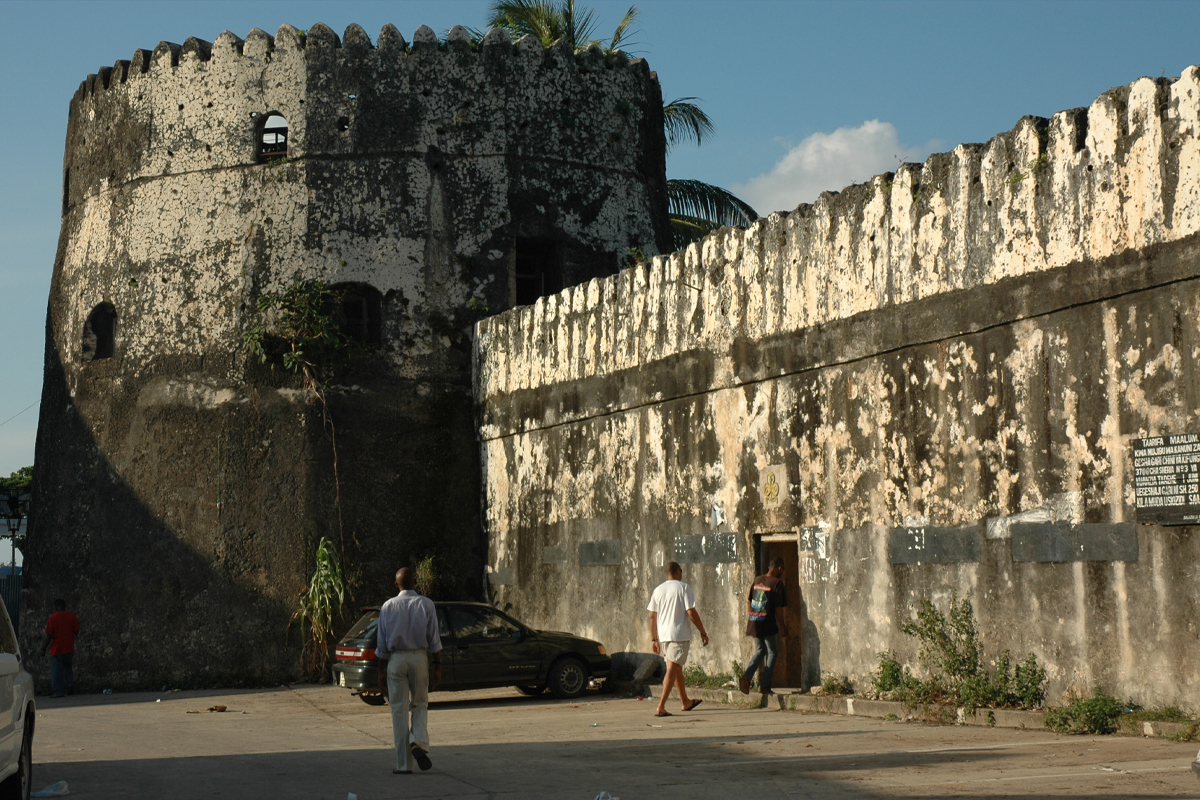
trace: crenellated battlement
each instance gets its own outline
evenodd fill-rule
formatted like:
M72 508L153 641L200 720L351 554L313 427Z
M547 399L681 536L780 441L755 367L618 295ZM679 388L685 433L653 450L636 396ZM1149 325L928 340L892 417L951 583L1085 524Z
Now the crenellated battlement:
M1103 93L1088 107L1059 112L1049 119L1026 117L985 144L965 144L836 193L831 191L787 214L776 213L746 229L723 229L686 249L483 321L477 326L477 399L484 407L483 438L542 428L663 399L662 387L628 379L620 396L573 396L571 403L518 402L548 388L613 375L635 375L649 365L706 351L716 358L702 386L675 387L681 393L741 385L768 377L738 354L749 348L889 307L1088 263L1100 263L1200 233L1200 68L1190 66L1175 80L1145 78ZM833 356L814 350L789 355L796 369L817 367ZM905 334L913 340L949 334L940 328L923 332L916 322ZM1038 306L1037 297L1016 296L1007 314ZM955 320L947 329L972 330L985 320Z
M321 23L304 32L283 24L274 36L255 28L243 39L227 31L211 42L192 37L180 45L166 41L86 77L72 99L66 153L64 210L88 196L128 181L195 171L257 164L255 140L265 114L279 113L289 121L288 159L427 152L430 147L457 156L517 155L636 173L654 172L661 128L661 91L645 60L605 54L596 46L575 54L563 43L545 49L532 36L513 43L505 32L494 29L478 43L459 25L442 42L428 26L419 27L410 44L393 25L385 25L374 44L360 25L350 25L342 37Z
M269 56L279 49L280 53L323 52L339 49L365 57L376 51L381 54L410 56L436 52L451 54L474 53L482 56L489 53L516 54L519 58L554 53L559 64L573 62L585 72L598 68L630 67L656 77L648 68L644 59L632 59L620 51L608 56L596 44L574 54L563 41L544 49L535 37L527 36L514 43L503 29L492 29L480 42L473 42L466 28L457 25L450 30L445 41L441 43L428 25L419 27L410 46L396 27L390 23L383 26L375 44L360 25L350 24L341 38L321 22L308 31L302 31L287 24L282 25L274 36L256 28L244 40L227 30L213 43L191 36L181 45L163 40L153 51L138 49L130 60L119 60L111 67L102 67L82 81L74 99L78 100L127 82L131 76L149 73L152 67L169 58L162 66L178 67L183 63L207 63L216 57L218 61Z

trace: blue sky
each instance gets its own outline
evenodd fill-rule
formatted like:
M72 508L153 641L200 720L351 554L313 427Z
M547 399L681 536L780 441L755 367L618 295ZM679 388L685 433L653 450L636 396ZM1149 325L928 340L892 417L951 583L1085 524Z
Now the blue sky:
M1048 115L1062 109L1089 104L1100 92L1143 76L1172 76L1200 60L1200 2L792 2L643 0L634 48L659 74L666 99L698 95L719 129L704 148L678 147L669 157L668 176L702 179L737 190L763 213L793 207L819 193L894 168L897 157L912 161L963 142L985 141L1027 114ZM32 463L38 406L4 422L40 398L45 311L58 234L62 150L69 99L86 74L163 40L179 42L192 35L211 41L226 28L243 37L254 26L273 32L284 22L306 29L320 20L339 32L355 21L373 36L390 21L408 37L423 23L441 33L455 24L482 26L487 2L269 2L206 0L186 2L0 2L0 29L7 33L0 55L0 275L0 475ZM594 1L605 34L616 24L629 3Z

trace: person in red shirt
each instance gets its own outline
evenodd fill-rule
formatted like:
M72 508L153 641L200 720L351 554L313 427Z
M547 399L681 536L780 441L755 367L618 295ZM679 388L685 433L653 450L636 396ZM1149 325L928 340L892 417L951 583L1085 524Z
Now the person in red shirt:
M63 697L73 686L73 664L74 640L81 628L76 614L66 610L65 599L55 599L54 604L56 611L49 618L45 632L46 638L43 649L43 655L49 650L51 656L52 686L54 697Z

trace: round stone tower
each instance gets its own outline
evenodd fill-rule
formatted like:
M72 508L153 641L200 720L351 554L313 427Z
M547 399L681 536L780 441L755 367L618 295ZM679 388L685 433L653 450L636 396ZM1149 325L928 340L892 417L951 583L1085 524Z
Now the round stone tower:
M55 597L64 597L83 623L78 673L85 682L112 688L272 682L298 674L298 635L285 647L287 621L311 572L316 542L326 535L342 546L356 604L380 602L396 568L432 554L454 590L472 597L484 592L479 469L471 390L470 326L477 318L615 271L628 247L650 253L670 250L661 91L645 62L591 49L580 54L494 31L477 44L459 27L442 42L425 26L410 44L389 24L374 43L355 25L341 39L323 24L304 32L285 25L276 33L162 44L88 77L71 102L64 164L62 226L49 305L45 377L35 470L37 514L27 553L22 631L30 655ZM262 320L257 300L303 279L321 279L343 290L342 325L369 353L326 392L337 439L336 455L319 405L290 373L259 364L243 352L243 334Z

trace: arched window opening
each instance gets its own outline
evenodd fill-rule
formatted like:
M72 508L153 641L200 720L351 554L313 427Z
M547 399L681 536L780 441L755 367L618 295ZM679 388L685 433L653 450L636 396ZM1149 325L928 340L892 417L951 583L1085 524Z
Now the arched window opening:
M288 122L283 116L277 113L272 113L267 115L261 127L259 147L259 160L265 162L286 158L288 153Z
M368 345L378 345L382 343L382 295L378 290L366 284L341 284L330 287L343 295L338 316L338 321L344 332L356 341Z
M82 349L83 361L94 361L113 357L115 350L115 344L117 317L114 307L108 303L102 303L93 309L84 326Z

